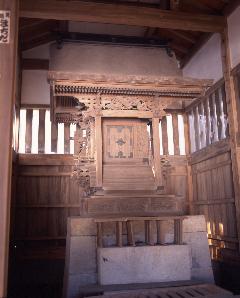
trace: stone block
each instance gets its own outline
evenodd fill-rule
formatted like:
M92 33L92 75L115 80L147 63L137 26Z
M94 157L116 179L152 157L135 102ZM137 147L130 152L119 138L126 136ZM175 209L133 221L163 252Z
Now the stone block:
M187 244L191 247L192 260L192 264L193 268L207 268L211 266L211 262L209 248L208 243L207 236L206 232L195 232L191 233L184 233L183 238L183 242Z
M81 236L77 237L71 237L70 246L70 252L69 273L72 274L89 273L96 272L96 237L94 236Z
M200 281L204 283L214 283L214 278L213 274L212 267L201 267L199 268L192 268L191 273L193 281L194 280Z
M184 218L183 225L183 231L184 233L193 232L206 232L206 223L204 215L196 215L194 216L188 216L185 220Z
M73 217L68 219L69 220L70 230L70 235L73 236L96 236L97 232L97 226L93 219L91 218L87 218Z
M68 288L66 297L69 298L79 298L79 296L80 288L83 286L92 285L97 283L97 274L92 273L90 274L79 274L69 275Z
M99 281L101 285L114 284L146 283L151 282L165 282L172 281L191 280L191 255L189 245L172 245L170 246L152 246L112 248L98 248L98 259Z

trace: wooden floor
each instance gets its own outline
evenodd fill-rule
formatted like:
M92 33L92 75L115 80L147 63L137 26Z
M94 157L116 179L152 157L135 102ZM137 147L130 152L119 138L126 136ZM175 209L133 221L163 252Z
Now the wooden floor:
M202 284L202 285L189 286L181 287L159 288L154 289L134 290L128 291L110 292L99 297L103 298L176 298L207 297L226 298L231 297L235 297L231 293L227 291L217 287L213 285ZM94 297L98 297L100 296L91 296Z
M212 284L203 284L198 282L190 281L182 281L180 282L160 283L138 284L121 285L99 286L94 286L90 288L81 288L81 293L79 298L87 297L96 298L98 297L103 298L179 298L204 297L208 298L213 297L223 298L234 297L240 297L240 296L235 296L230 292L223 289Z

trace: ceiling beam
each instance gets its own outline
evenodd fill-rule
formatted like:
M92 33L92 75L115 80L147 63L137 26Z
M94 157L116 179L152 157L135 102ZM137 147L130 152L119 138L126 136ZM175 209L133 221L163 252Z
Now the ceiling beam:
M130 6L121 4L107 4L91 2L77 1L58 1L54 0L50 1L42 0L21 0L20 7L20 17L47 19L64 20L104 23L130 25L148 27L173 29L197 31L208 32L219 32L223 30L226 21L223 16L217 16L200 14L186 13L178 11L170 11L154 8Z

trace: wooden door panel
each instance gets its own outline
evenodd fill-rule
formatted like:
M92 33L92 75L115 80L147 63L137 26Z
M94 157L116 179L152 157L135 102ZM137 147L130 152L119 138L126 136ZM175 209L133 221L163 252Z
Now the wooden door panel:
M147 129L147 123L138 119L129 119L125 120L113 119L115 120L108 119L104 119L103 124L103 143L104 147L103 158L104 162L118 163L120 162L141 163L148 158L148 153L149 143Z

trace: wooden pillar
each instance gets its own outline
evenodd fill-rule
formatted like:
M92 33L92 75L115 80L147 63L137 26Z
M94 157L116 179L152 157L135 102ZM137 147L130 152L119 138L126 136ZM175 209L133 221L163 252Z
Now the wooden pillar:
M16 70L17 44L17 38L18 34L17 30L18 26L18 0L0 0L0 10L6 11L10 12L10 20L9 43L0 43L0 136L1 140L0 151L0 298L7 297L7 291L8 267L9 243L10 210L11 192L12 159L12 141L13 119L13 107L15 99L16 85Z
M221 36L222 63L226 94L226 98L229 123L230 144L231 152L232 167L234 188L237 224L238 240L240 244L240 159L239 152L240 146L238 146L239 142L238 137L239 139L239 134L237 108L237 99L235 90L234 85L234 80L231 74L230 47L229 49L228 31L227 24ZM239 244L239 250L240 246Z
M95 135L96 153L96 187L97 187L101 188L102 186L103 181L102 166L102 144L102 120L101 116L96 116L95 119Z
M161 187L162 185L162 173L161 168L160 151L160 147L159 128L159 118L152 118L152 124L153 142L154 161L155 178L156 180L156 185L157 187Z

